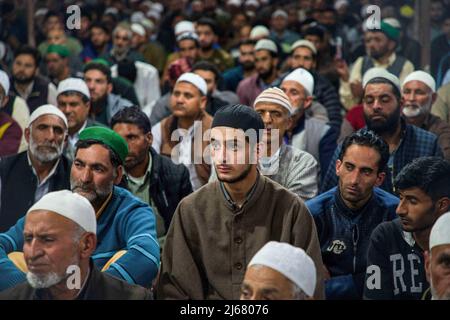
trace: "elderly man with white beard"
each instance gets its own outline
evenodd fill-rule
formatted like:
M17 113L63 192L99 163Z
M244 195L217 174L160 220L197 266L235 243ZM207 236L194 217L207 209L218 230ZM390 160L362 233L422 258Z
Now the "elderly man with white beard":
M92 255L92 260L96 267L113 276L129 283L149 287L157 275L160 258L160 248L156 238L155 217L151 208L128 191L115 185L121 181L123 173L123 165L128 153L128 147L126 141L119 135L107 127L88 127L80 132L79 140L76 145L75 157L71 168L70 179L70 186L71 190L87 199L94 209L97 222L97 246ZM23 217L5 233L0 233L0 291L14 286L26 280L25 269L22 252L18 252L24 245L24 237L26 217Z
M450 161L450 125L435 115L431 114L431 108L437 98L435 81L431 75L423 71L415 71L406 77L402 86L402 96L404 100L404 105L402 111L407 123L414 125L435 134L438 139L438 143L443 153L446 160Z
M442 300L450 300L450 212L447 212L437 219L431 230L429 244L429 250L425 252L425 267L427 279L430 284L430 289L424 294L423 299Z
M147 300L152 298L150 291L138 286L129 284L105 273L100 272L95 266L91 258L97 244L97 223L94 209L87 199L68 190L48 193L29 209L25 218L23 237L23 250L27 268L26 281L0 293L0 300L71 300L138 299Z
M62 155L64 144L67 138L68 126L66 117L58 108L52 105L42 105L31 114L28 126L25 130L25 138L28 144L28 150L15 155L2 158L0 162L1 199L0 206L0 232L6 231L20 219L35 202L48 192L70 188L69 178L70 170L70 162Z

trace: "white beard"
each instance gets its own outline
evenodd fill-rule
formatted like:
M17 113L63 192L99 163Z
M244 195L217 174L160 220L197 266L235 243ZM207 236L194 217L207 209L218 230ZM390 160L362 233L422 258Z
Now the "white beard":
M422 114L423 112L422 108L421 107L417 107L405 106L404 108L403 106L402 113L408 118L413 118L418 116Z
M38 149L38 145L35 142L31 136L30 135L30 140L29 147L31 154L37 158L40 162L46 163L51 162L55 160L60 157L63 151L63 147L64 143L62 143L58 146L56 143L52 144L47 144L47 146L55 147L55 151L52 151L42 152Z
M29 271L26 275L28 283L34 288L37 289L42 289L51 287L57 284L63 280L65 278L62 276L60 276L54 272L48 273L42 276L39 276Z

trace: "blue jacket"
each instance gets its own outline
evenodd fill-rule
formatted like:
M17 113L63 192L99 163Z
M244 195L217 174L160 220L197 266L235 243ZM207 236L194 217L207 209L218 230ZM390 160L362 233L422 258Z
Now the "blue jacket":
M331 279L325 282L326 299L362 299L367 260L367 252L371 233L381 222L389 221L397 217L395 211L399 202L398 198L378 188L374 188L374 192L368 203L360 210L356 212L347 208L340 195L339 189L336 187L306 202L308 208L314 218L320 243L323 261L330 273Z
M122 250L128 251L112 264L105 272L130 283L148 287L156 276L158 271L160 258L160 250L156 235L156 229L155 218L151 208L125 189L118 187L114 187L112 198L97 222L97 247L92 257L96 266L101 269L116 252ZM5 233L0 234L0 291L13 286L26 280L25 274L18 269L6 256L10 253L16 251L22 251L23 245L23 233L25 216Z

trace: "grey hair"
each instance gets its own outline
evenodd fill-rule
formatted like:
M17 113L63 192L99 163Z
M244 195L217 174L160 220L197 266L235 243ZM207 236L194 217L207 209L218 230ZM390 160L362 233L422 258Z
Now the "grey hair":
M75 230L73 232L73 239L74 243L78 243L81 239L81 238L86 232L86 230L79 225L77 224L75 224Z
M119 30L123 30L126 31L129 39L133 38L132 37L132 31L128 24L122 23L120 24L118 24L114 29L112 35L113 33L113 37Z

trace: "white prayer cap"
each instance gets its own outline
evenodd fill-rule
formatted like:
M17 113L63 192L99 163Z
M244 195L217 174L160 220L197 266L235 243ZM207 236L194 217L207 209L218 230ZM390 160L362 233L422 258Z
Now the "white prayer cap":
M252 259L247 267L254 265L261 265L269 267L281 273L295 284L309 296L313 296L316 285L316 269L313 260L307 255L303 249L285 243L270 241L259 250Z
M143 12L140 11L136 11L138 12L134 12L131 16L130 19L131 23L137 23L141 21L141 20L145 18L145 16Z
M176 83L181 82L188 82L198 88L203 95L207 95L207 85L205 80L200 76L194 73L188 72L183 74L177 79Z
M141 24L135 23L134 22L131 26L131 31L141 36L145 36L146 34L146 32L144 28Z
M109 7L104 11L104 15L110 14L114 15L118 15L119 13L117 8L113 7Z
M432 91L433 92L435 92L436 88L436 83L433 77L429 74L423 71L419 70L411 73L405 78L403 82L402 87L404 87L407 82L414 81L418 81L422 82L428 86Z
M348 7L349 3L348 0L337 0L334 5L334 9L337 10L341 8L342 6L347 5Z
M36 210L48 210L65 217L76 223L86 231L96 234L97 225L95 212L93 207L89 201L84 197L76 193L74 193L68 190L57 191L48 193L39 200L27 211L27 215Z
M259 94L255 100L253 105L254 107L259 103L261 102L270 103L276 104L281 106L288 110L289 114L292 114L293 110L290 101L288 97L281 89L276 87L272 87L265 90Z
M68 78L58 83L57 93L58 97L62 92L73 91L78 92L90 99L90 93L88 88L84 80L77 78Z
M240 0L229 0L227 1L227 5L233 6L231 5L233 5L237 7L240 7L242 5L242 1Z
M298 40L292 44L291 48L291 52L300 47L306 47L310 49L313 53L315 55L317 54L317 50L315 46L311 41L304 39L300 40Z
M267 39L261 39L256 43L255 48L255 52L261 50L267 50L273 52L277 54L278 52L276 44L271 40Z
M399 78L394 75L386 70L387 69L376 67L374 67L365 72L362 83L364 89L366 87L367 83L371 80L375 78L383 78L387 80L397 87L397 88L400 92L400 82Z
M286 19L288 18L288 14L286 13L287 12L281 9L279 9L277 10L273 13L271 17L274 18L281 16L282 17Z
M28 123L28 127L38 118L41 116L49 114L51 115L55 115L62 119L67 129L68 126L67 119L63 112L61 112L58 108L53 105L49 104L47 104L41 106L34 110L30 116L29 122Z
M253 27L249 35L250 39L253 39L262 37L266 37L270 35L268 28L262 25L258 25L254 27Z
M140 24L145 28L150 30L154 30L155 28L155 24L150 20L146 18L144 18L144 20L143 18L141 22L140 20Z
M250 6L259 7L260 5L260 3L256 0L246 0L244 4L246 6Z
M401 29L401 25L399 21L397 19L393 18L387 18L383 19L383 21L384 22L390 25L395 28L400 29Z
M434 246L445 245L450 245L450 211L445 213L437 219L431 230L429 244L430 251Z
M34 15L34 17L44 16L48 13L48 9L46 8L41 8L37 10L36 11Z
M182 33L187 32L191 32L195 33L195 27L193 23L193 22L185 20L179 22L175 25L174 32L176 36L180 35Z
M0 85L3 89L5 93L5 95L7 95L9 91L10 85L10 81L8 76L7 73L1 70L0 71Z
M313 95L314 87L314 79L310 72L305 69L301 68L297 68L289 74L283 79L283 83L285 81L295 81L301 85L307 92L308 95L311 96Z
M161 14L164 10L164 8L162 4L160 3L153 3L151 7L151 10L155 11Z
M153 18L158 21L161 19L161 14L158 12L152 9L146 12L146 16L149 18Z

